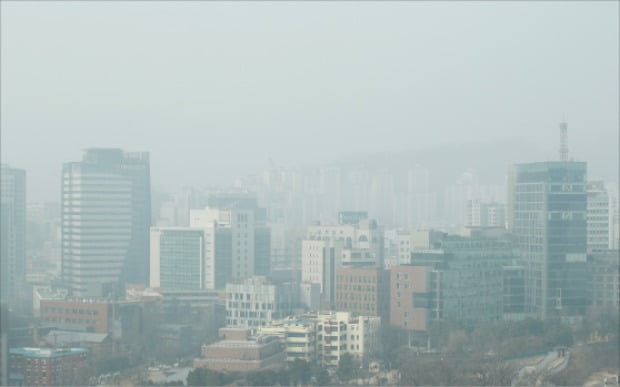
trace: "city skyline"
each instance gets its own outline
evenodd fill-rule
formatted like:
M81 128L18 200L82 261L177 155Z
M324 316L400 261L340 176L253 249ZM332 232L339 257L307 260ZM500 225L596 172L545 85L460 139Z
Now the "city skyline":
M599 178L617 181L618 152L618 4L614 2L432 4L420 2L361 3L359 7L325 3L265 4L191 2L182 4L161 3L149 8L149 18L139 18L148 3L98 3L90 5L2 2L2 160L27 170L33 200L56 200L58 167L66 158L76 159L82 149L97 146L144 150L152 153L154 186L172 190L199 180L206 185L228 185L237 177L260 172L257 168L272 159L280 166L321 165L352 155L382 154L481 143L498 144L504 152L519 144L527 160L513 158L510 163L554 159L557 147L557 124L564 119L569 123L569 152L577 160L587 160ZM48 152L38 144L56 143L55 152Z
M0 385L151 386L175 385L322 386L375 385L398 386L617 386L620 373L620 162L620 63L620 2L340 1L2 1L0 5L0 219Z

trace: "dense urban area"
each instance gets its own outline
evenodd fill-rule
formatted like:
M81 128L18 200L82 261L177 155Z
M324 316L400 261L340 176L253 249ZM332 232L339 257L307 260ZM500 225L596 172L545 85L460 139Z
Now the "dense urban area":
M82 160L62 165L62 203L26 202L25 170L2 165L2 385L317 385L340 384L377 385L570 385L617 382L619 281L617 190L601 181L588 179L586 162L568 160L566 124L560 124L560 160L508 165L506 185L479 184L474 172L466 171L440 195L429 185L430 171L418 164L399 173L333 166L309 170L288 170L272 165L262 174L227 189L186 189L173 194L151 191L149 154L104 148L86 149Z
M557 386L620 387L620 1L280 1L146 0L134 1L0 0L0 386Z

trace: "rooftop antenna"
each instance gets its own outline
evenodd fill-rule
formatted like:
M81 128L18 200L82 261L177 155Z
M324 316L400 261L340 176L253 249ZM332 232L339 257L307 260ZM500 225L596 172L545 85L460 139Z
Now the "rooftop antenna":
M563 161L568 161L568 147L567 128L567 124L563 117L562 123L561 121L560 126L560 151L559 149L560 156L560 160Z

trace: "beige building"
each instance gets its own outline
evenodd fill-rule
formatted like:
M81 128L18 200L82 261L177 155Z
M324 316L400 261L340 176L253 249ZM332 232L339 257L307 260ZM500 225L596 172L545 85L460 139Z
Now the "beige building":
M431 287L430 278L430 274L431 268L425 266L399 265L390 268L390 325L410 331L426 331L430 320L429 299L429 295Z
M280 342L275 336L260 336L254 339L248 337L249 332L241 330L222 329L220 333L225 339L210 345L204 345L201 350L202 357L194 360L194 366L198 368L204 368L216 371L241 372L245 372L281 368L285 363L286 356L281 347Z

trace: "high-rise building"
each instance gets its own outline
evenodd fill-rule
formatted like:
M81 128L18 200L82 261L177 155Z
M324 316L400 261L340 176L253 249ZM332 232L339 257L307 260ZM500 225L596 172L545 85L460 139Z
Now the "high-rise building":
M435 215L435 198L430 189L430 174L428 169L419 165L418 164L407 172L407 191L408 195L407 228L422 227L428 227Z
M344 249L367 250L370 254L371 263L377 267L383 267L384 253L384 241L383 228L379 226L376 220L365 218L365 212L341 212L339 215L340 224L314 225L308 227L306 239L313 240L322 240L340 243Z
M26 172L21 169L12 168L3 164L0 170L1 184L0 197L0 292L2 301L10 304L14 304L21 300L22 290L25 280L26 218Z
M214 228L195 229L184 227L152 227L150 237L150 286L167 291L176 290L189 290L212 289L214 280L213 269L212 265L214 260Z
M4 303L0 303L0 385L4 386L8 384L7 378L8 374L8 339L7 335L8 331L8 309Z
M503 319L504 287L504 267L513 265L515 257L512 244L504 229L489 228L491 229L470 229L471 236L446 235L437 243L435 248L412 253L412 264L431 267L438 280L435 290L436 299L431 304L440 306L432 318L449 320L473 326L481 322L497 321Z
M466 218L466 226L481 227L505 227L505 215L506 211L505 204L494 202L489 202L476 199L471 199L467 201Z
M610 199L604 184L602 181L589 181L587 185L587 246L588 252L604 251L609 248L610 220Z
M211 267L213 280L208 280L207 288L223 288L227 282L241 280L256 275L268 275L271 270L270 260L271 256L271 236L269 227L256 220L256 210L235 207L223 209L207 207L201 210L196 209L190 210L190 227L194 228L213 229L214 239L214 249L213 254L207 256L207 268Z
M304 240L302 243L302 283L318 284L320 288L321 299L320 303L325 308L331 308L334 301L335 293L335 281L336 269L340 264L342 252L342 242L324 240Z
M77 295L98 295L103 284L147 284L149 279L149 230L151 223L151 202L149 157L148 153L128 153L118 149L106 149L95 148L87 149L81 162L64 163L62 174L62 277L65 284Z
M255 275L269 275L271 271L271 229L266 223L267 216L266 209L259 207L256 195L251 193L243 192L210 193L207 200L208 206L203 209L191 209L189 223L191 228L215 228L215 255L214 274L217 280L213 283L215 288L223 288L227 282L240 280Z
M543 318L555 315L568 316L583 313L590 303L590 282L588 278L587 257L587 205L586 182L587 166L585 162L562 162L553 161L515 165L509 175L508 216L508 226L516 238L516 246L520 251L522 263L525 271L526 309L527 314Z

